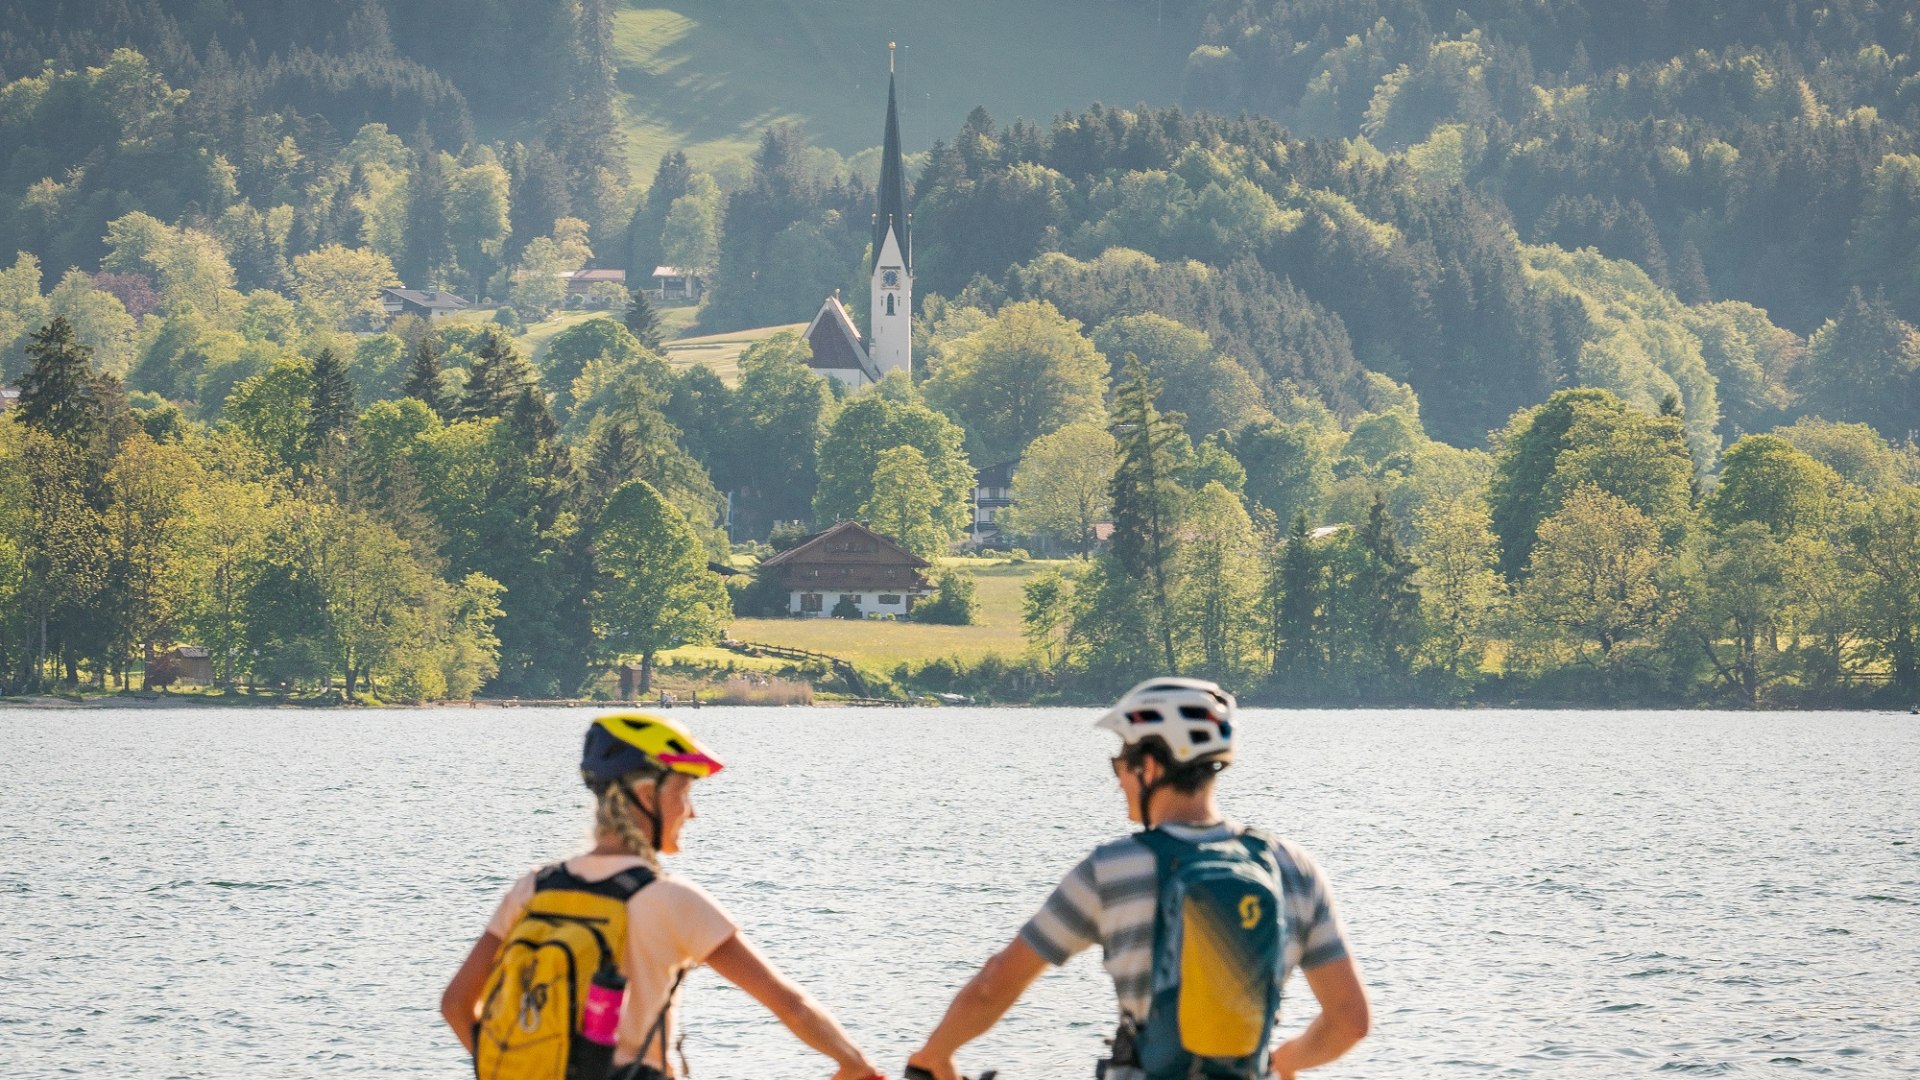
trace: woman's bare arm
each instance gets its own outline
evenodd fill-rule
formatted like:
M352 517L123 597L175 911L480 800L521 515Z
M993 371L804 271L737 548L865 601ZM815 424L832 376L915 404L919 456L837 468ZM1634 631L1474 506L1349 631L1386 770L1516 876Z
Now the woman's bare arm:
M839 1067L834 1080L864 1080L878 1075L878 1070L823 1007L781 974L738 933L731 935L706 958L705 963L723 978L743 990L773 1013L803 1043L834 1060Z
M480 999L502 939L489 930L478 939L444 991L441 1002L441 1013L470 1056L475 1052L473 1026L478 1017Z

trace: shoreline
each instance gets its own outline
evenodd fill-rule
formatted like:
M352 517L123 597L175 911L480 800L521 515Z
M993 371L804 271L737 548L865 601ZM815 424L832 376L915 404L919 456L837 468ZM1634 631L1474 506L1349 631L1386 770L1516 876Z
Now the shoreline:
M718 708L782 709L851 708L908 708L1067 709L1105 707L1103 702L949 704L923 701L852 701L818 700L810 704L724 704L712 702L627 702L584 699L483 699L418 703L344 704L332 701L199 699L194 695L126 694L72 698L56 695L0 696L0 713L92 709L187 710L274 709L301 711L382 711L533 708L677 710ZM1863 713L1920 715L1920 708L1866 705L1826 707L1775 705L1753 708L1725 705L1632 704L1600 705L1555 701L1539 702L1469 703L1452 705L1296 704L1241 702L1241 708L1299 711L1466 712L1499 712L1533 710L1598 713L1644 711L1756 713Z

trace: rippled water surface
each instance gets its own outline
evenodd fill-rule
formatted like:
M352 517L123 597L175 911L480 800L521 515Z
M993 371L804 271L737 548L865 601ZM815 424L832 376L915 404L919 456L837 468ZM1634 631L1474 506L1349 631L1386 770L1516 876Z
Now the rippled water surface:
M1315 1076L1615 1076L1660 1072L1906 1076L1920 1073L1920 723L1907 715L1503 712L1254 712L1245 719L1243 760L1222 779L1228 812L1299 840L1327 868L1376 1002L1376 1033L1350 1058ZM413 712L223 711L7 711L0 722L0 1076L250 1077L471 1075L437 1013L438 994L511 878L539 861L578 849L588 810L574 772L584 710L488 709ZM1004 942L1086 848L1124 829L1123 809L1087 710L707 710L685 715L730 762L726 774L702 786L685 853L672 866L715 893L771 958L837 1012L858 1040L894 1071L978 961ZM1083 957L1043 981L962 1063L1019 1078L1088 1076L1114 1012L1096 957ZM686 1052L701 1080L825 1077L832 1071L732 987L703 972L688 982ZM1295 979L1285 1027L1311 1016L1311 998Z

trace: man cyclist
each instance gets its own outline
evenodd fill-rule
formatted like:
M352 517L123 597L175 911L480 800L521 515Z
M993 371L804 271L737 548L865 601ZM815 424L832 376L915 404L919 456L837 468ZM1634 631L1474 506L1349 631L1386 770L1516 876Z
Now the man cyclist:
M1135 1041L1145 1029L1155 992L1156 919L1163 881L1155 851L1168 845L1155 836L1153 848L1137 833L1101 845L1074 867L1011 943L991 958L953 1000L939 1025L909 1061L910 1077L960 1080L953 1056L961 1046L989 1030L1042 972L1098 942L1114 982L1123 1021L1113 1057L1100 1071L1111 1080L1152 1076L1141 1068ZM1124 746L1112 763L1132 821L1187 844L1230 841L1247 831L1221 814L1215 800L1214 779L1232 760L1235 700L1211 682L1167 677L1147 681L1130 690L1096 724L1119 735ZM1265 1068L1281 1079L1337 1059L1366 1035L1371 1021L1368 1000L1322 873L1310 856L1288 841L1257 836L1246 849L1271 854L1260 861L1277 873L1284 910L1277 984L1299 966L1322 1011L1309 1025L1266 1055ZM1243 1073L1252 1080L1261 1065L1257 1051Z

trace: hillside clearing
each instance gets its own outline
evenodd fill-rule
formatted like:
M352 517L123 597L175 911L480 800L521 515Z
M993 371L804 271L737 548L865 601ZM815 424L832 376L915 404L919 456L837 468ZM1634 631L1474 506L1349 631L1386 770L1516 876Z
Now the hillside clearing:
M740 356L753 345L783 331L801 332L806 328L806 323L794 323L699 337L676 339L666 343L664 349L667 360L677 369L684 369L697 364L706 366L729 385L736 384L739 375L738 362Z
M750 155L764 129L779 122L802 123L815 143L848 155L879 144L889 40L898 42L903 134L908 152L923 150L955 131L976 104L1004 122L1021 116L1042 121L1096 101L1122 106L1176 103L1195 28L1175 12L1182 6L1022 0L972 0L963 4L902 0L882 8L854 0L809 0L805 3L744 3L739 0L630 1L615 15L615 51L630 161L643 184L662 154L679 148L700 165Z

